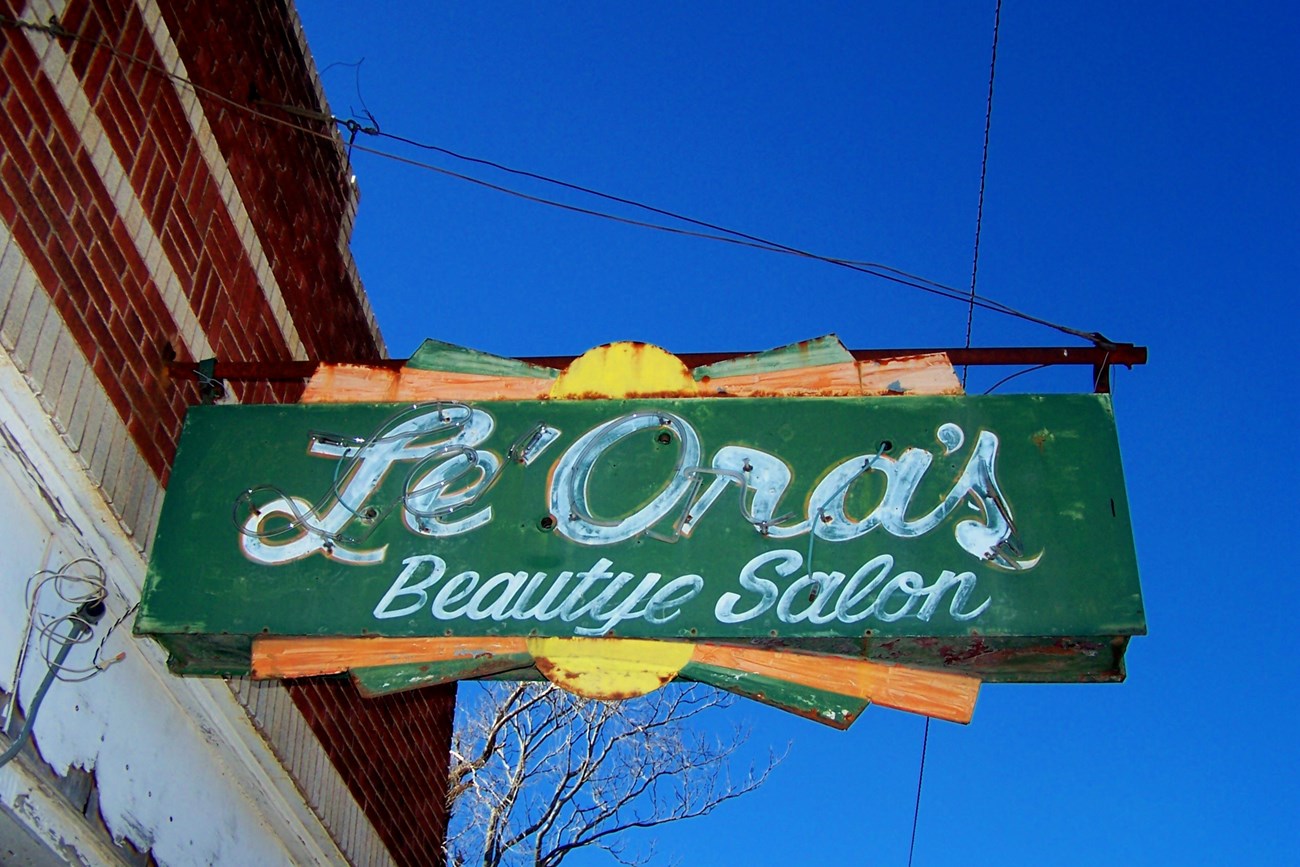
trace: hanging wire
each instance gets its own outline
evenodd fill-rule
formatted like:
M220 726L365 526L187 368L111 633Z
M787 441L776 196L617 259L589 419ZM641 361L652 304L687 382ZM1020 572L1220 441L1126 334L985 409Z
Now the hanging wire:
M1094 381L1093 391L1096 393L1100 385L1103 378L1107 376L1108 370L1108 364L1111 354L1109 348L1103 356L1102 362L1097 367L1097 372Z
M38 712L51 684L56 678L58 666L62 665L72 647L84 637L86 628L79 622L73 622L71 627L56 656L51 662L44 677L35 694L23 724L8 747L0 755L0 768L17 756L30 736ZM5 723L6 733L12 713ZM15 696L18 690L15 683Z
M928 737L931 719L926 717L916 791L916 796L909 849L908 867L912 866L915 847L923 780L928 742Z
M976 305L976 285L986 182L998 39L1000 27L1001 0L996 0L986 110L977 213L965 343L966 349L971 347L974 309ZM913 862L921 799L931 719L926 717L919 767L908 860L908 867L912 867ZM966 385L969 366L964 364L961 383L964 391ZM1005 378L994 385L987 393L1020 373Z
M361 130L373 135L379 134L381 130L378 122L370 110L362 92L360 80L361 70L366 58L364 56L353 62L336 61L329 64L319 72L322 76L327 72L336 67L345 67L353 69L354 75L354 91L362 107L362 111L371 124L371 128ZM354 119L358 117L356 110L349 106L351 112ZM333 120L337 122L340 120L334 117Z
M43 570L29 578L27 589L28 617L26 635L28 641L34 632L37 637L37 647L46 663L56 668L58 679L73 682L89 679L100 672L94 666L76 667L52 663L58 652L58 646L67 632L62 627L71 622L80 621L87 630L76 640L81 643L89 640L89 623L85 621L82 610L85 606L103 602L107 596L106 578L102 565L92 558L84 557L70 561L58 570ZM73 610L58 616L39 610L40 593L50 586L62 602L75 606Z
M982 393L985 395L990 394L1004 384L1022 375L1051 366L1048 364L1039 364L1033 366L1027 367L1006 376L995 383Z
M761 239L728 229L720 229L735 236L713 234L648 222L533 195L419 160L360 145L353 145L355 150L467 182L530 202L649 230L719 242L768 252L795 256L836 266L942 297L1043 326L1094 343L1109 343L1101 333L1082 331L1029 314L998 301L977 295L972 303L967 293L946 284L911 275L904 271L877 263L828 256ZM713 224L673 215L689 223L708 226ZM649 206L636 205L655 211L660 211Z
M100 657L108 640L118 628L126 622L139 608L140 603L136 602L127 609L104 633L98 645L92 658L93 665L100 670L105 670L112 665L123 661L126 657L125 652L121 652L111 657L101 660Z
M976 295L976 287L984 205L995 78L997 49L1000 23L1001 0L997 0L995 7L995 18L994 22L983 143L972 266L969 295L970 303L966 328L965 347L970 349L971 343ZM961 383L964 390L966 385L969 365L964 365Z
M32 643L46 663L51 677L66 681L77 682L91 678L103 670L95 666L75 667L65 664L71 645L90 641L92 622L87 619L86 612L96 606L101 606L107 595L106 577L102 565L92 558L82 557L70 561L57 569L38 571L29 578L25 590L27 616L14 674L13 687L0 731L6 730L15 717L20 682ZM57 616L41 609L42 593L51 587L60 601L74 607Z
M95 624L104 614L104 606L102 600L91 600L78 607L75 617L66 618L70 625L68 632L59 639L59 646L54 658L49 660L46 673L34 696L21 728L7 749L0 753L0 768L7 764L18 756L31 736L40 707L51 685L64 665L66 658L73 647L88 640ZM6 732L12 716L5 723ZM14 695L18 691L15 683Z
M578 185L469 156L403 136L383 132L367 110L372 126L366 127L353 120L342 119L311 110L255 100L261 105L324 124L338 124L349 130L348 152L355 150L401 164L430 171L542 205L656 231L726 243L823 262L922 291L1046 327L1102 346L1110 343L1102 334L1076 329L1020 311L1006 304L876 263L822 255ZM706 233L629 218L533 195L435 165L355 143L356 134L366 134L387 139L629 206L711 230ZM216 101L229 108L335 145L339 143L334 132L307 127L207 88L157 64L120 49L105 40L72 33L52 18L49 24L0 15L0 25L82 42L106 51L125 62L136 64Z

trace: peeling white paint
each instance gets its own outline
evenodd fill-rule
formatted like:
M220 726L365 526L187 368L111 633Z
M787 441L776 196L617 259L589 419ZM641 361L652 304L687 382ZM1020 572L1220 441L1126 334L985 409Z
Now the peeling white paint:
M93 770L98 781L100 809L109 832L141 849L151 848L161 864L346 864L224 682L176 678L168 674L162 652L151 642L132 639L124 625L109 637L104 656L126 651L126 660L85 683L58 682L50 689L35 724L35 741L44 759L61 775L73 767ZM6 559L0 570L0 688L10 691L25 622L24 584L31 574L81 556L92 557L104 566L110 589L107 612L91 644L76 648L69 662L84 665L107 629L138 595L145 563L70 453L7 354L0 351L0 426L7 434L0 442L0 521L6 529ZM40 801L18 760L0 770L0 798L10 811L25 817ZM24 705L31 698L46 668L40 655L32 653L18 685ZM37 829L54 821L47 807L24 820ZM65 521L51 508L51 498L63 508Z

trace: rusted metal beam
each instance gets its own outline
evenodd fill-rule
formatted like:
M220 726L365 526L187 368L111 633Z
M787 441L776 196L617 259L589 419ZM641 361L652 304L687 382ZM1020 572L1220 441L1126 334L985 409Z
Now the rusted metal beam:
M229 361L217 360L211 375L218 379L233 381L277 381L300 380L310 378L322 364L355 364L396 370L404 366L406 359L365 359L363 360L312 361L289 360L252 361ZM172 376L194 379L202 379L198 372L201 362L189 362L174 361L167 363Z
M856 360L874 360L935 353L946 353L954 366L1024 366L1091 365L1094 371L1094 390L1102 393L1110 391L1110 368L1115 365L1130 367L1147 363L1148 348L1129 344L1075 347L902 348L849 350ZM245 362L217 360L211 376L223 380L281 381L310 378L322 363L346 363L400 370L406 359L365 359L348 361L259 361ZM682 353L677 356L689 369L751 354L743 352ZM523 362L564 370L576 356L538 356L520 358ZM198 364L190 362L172 362L168 364L173 375L199 379Z
M1130 344L1118 344L1113 346L1061 347L923 348L851 349L850 353L856 360L873 360L939 353L946 353L954 366L990 366L1051 365L1120 364L1127 366L1146 363L1148 349ZM675 353L689 369L751 354L753 352L719 352L715 353ZM540 356L536 357L524 357L518 360L541 366L563 369L573 360L573 356Z

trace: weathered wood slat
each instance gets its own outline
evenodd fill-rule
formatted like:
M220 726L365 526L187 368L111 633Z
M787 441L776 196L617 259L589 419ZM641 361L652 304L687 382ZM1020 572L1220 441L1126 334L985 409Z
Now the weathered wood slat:
M862 395L869 396L896 394L913 395L962 395L964 391L947 354L942 352L924 355L872 361L857 361Z
M850 363L855 360L836 335L832 334L777 348L697 367L692 372L697 380L725 378L770 373L786 370Z
M867 700L779 680L752 673L692 662L683 669L679 679L704 683L729 692L767 704L841 730L847 729L870 704Z
M803 368L786 368L727 376L701 379L701 394L708 396L722 395L742 397L859 396L902 395L956 395L964 393L946 354L936 354L875 361L847 362Z
M753 673L842 695L856 696L883 706L965 724L970 721L981 682L977 678L951 673L877 663L848 657L796 653L788 650L773 651L718 644L697 644L692 658L693 662Z
M386 368L347 364L321 364L309 380L299 402L306 403L394 402L400 372Z
M406 363L406 369L476 374L486 376L537 378L552 381L559 375L555 369L532 364L512 358L498 356L432 339L426 339Z
M969 723L981 683L976 677L877 663L852 658L703 643L694 645L683 675L718 685L730 676L742 694L769 692L775 687L725 673L730 672L767 678L787 691L774 696L774 702L802 714L807 710L796 686L961 723ZM461 666L459 677L483 676L528 664L527 638L263 638L253 641L252 672L254 678L315 676L353 671L359 682L372 684L375 691L393 691L433 682ZM692 666L705 666L715 671L702 673ZM836 713L826 720L831 724L843 716ZM850 706L837 699L830 707ZM386 672L365 671L382 667L393 669ZM439 662L456 664L434 669Z
M960 395L963 390L945 353L936 354L878 361L844 362L808 367L779 366L775 369L700 379L700 396L771 397L885 395ZM308 382L301 403L416 402L441 399L467 401L533 400L549 397L553 380L535 377L487 375L479 373L322 364Z
M345 638L266 637L254 639L252 651L252 676L256 679L283 677L299 677L341 673L357 668L467 659L488 655L526 653L526 639L485 637Z
M409 369L396 370L355 365L322 365L309 381L300 402L305 403L343 403L418 402L434 400L474 401L535 400L547 397L553 380L533 377L507 377L483 374Z
M720 377L711 377L700 380L701 394L707 396L766 397L831 396L855 396L862 393L858 364L852 361L833 364L799 368L790 368Z
M384 695L466 679L482 678L527 668L532 665L532 657L528 654L479 655L471 658L384 666L360 667L351 670L351 676L361 694L368 697Z

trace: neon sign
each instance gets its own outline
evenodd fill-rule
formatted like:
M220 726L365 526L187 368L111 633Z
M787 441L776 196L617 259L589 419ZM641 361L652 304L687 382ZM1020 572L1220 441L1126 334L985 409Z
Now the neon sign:
M189 415L159 528L138 628L170 646L180 670L244 672L257 636L447 637L544 636L739 642L970 670L987 679L1119 679L1124 643L1145 628L1109 398L1093 395L981 397L503 401L482 404L239 406L194 408Z

